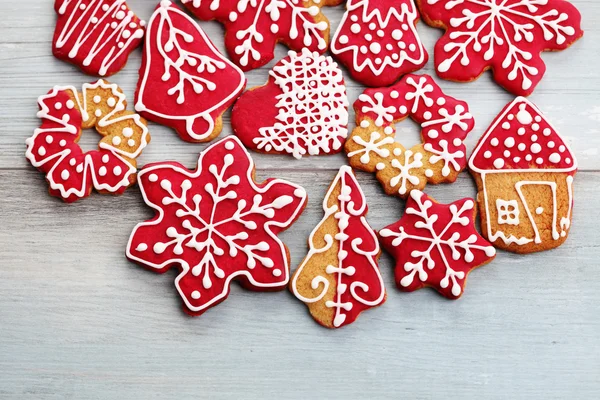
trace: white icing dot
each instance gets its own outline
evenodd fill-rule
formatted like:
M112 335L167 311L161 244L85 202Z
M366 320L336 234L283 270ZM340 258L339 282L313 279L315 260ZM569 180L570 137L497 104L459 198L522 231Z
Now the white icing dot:
M128 146L132 147L135 146L135 140L131 139L129 139L127 143L128 145Z
M538 140L538 136L534 134L534 135L531 136L531 140L534 142L536 142Z
M98 95L97 95L93 97L93 102L97 104L101 102L101 97Z
M508 158L508 156L509 158L511 154L509 150L505 150L503 153L504 157Z
M507 117L508 120L511 121L514 119L514 115L513 114L509 114Z
M499 145L499 140L496 138L492 138L490 142L491 145L495 147Z
M282 271L279 269L274 269L272 272L273 276L278 277L282 275Z
M428 136L433 139L437 138L439 134L439 132L437 130L433 129L428 132Z
M270 27L271 32L275 34L276 33L278 32L279 28L277 24L272 24Z
M401 148L394 148L393 153L396 156L400 156L402 153L403 152L399 149Z
M120 176L122 172L122 168L120 166L116 166L113 168L113 172L115 176Z
M40 146L38 150L38 153L40 156L44 156L46 154L46 150L44 146Z
M350 18L352 22L357 22L358 20L358 16L356 15L352 15Z
M107 100L107 105L110 107L114 107L116 104L116 100L112 97Z
M571 163L571 159L570 158L566 158L565 161L568 165L569 164Z
M432 117L432 113L428 111L427 110L424 114L424 118L427 120L430 120Z
M76 167L76 171L77 173L81 173L83 170L83 164L84 163L80 164Z
M294 196L301 198L306 197L306 193L304 189L302 188L298 188L294 190Z
M395 90L393 90L390 94L391 98L393 99L397 99L399 96L399 92Z
M555 147L555 143L554 141L550 141L547 143L547 147L551 149Z
M545 136L549 136L551 134L551 130L549 128L545 128L543 131L543 135Z
M504 166L504 160L501 158L496 158L498 159L494 160L493 164L495 168L500 169Z
M399 40L401 39L403 34L401 30L396 29L392 31L392 38L395 40Z
M360 126L363 128L365 128L369 127L370 124L369 121L365 120L363 120L360 122Z
M491 158L492 154L491 151L487 150L489 151L485 151L484 154L484 158L488 159Z
M71 166L75 166L76 162L76 159L75 158L71 158L69 161L69 163Z
M513 160L516 164L517 163L522 159L519 157L514 157Z
M524 151L526 149L526 145L524 143L520 143L518 144L518 148L520 151Z
M376 165L376 169L379 170L383 170L385 168L385 164L380 162L381 163L377 163Z
M509 137L505 139L504 144L507 148L511 148L514 147L515 143L515 141L513 137Z
M377 25L373 22L368 25L368 26L370 30L375 30L377 27Z
M346 44L350 41L349 40L348 36L344 35L341 35L339 38L339 42L342 44Z
M102 162L104 163L108 163L109 159L109 158L108 154L104 154L102 158Z
M120 145L121 141L121 138L117 136L116 136L112 138L112 143L115 147L116 146Z
M357 34L360 32L361 28L359 24L357 23L355 23L351 25L350 29L352 33Z
M526 129L522 127L518 129L517 133L522 136L523 135L526 133Z
M506 130L510 129L510 124L509 122L505 122L502 124L502 128Z
M539 128L539 124L535 123L533 125L532 123L532 127L531 125L533 131L538 131L540 127Z
M384 129L384 133L388 135L392 134L393 132L393 128L390 126L386 126Z
M519 112L517 114L517 119L521 124L526 125L530 125L533 120L533 119L530 113L526 110L525 109L526 105L521 103Z
M152 174L148 176L150 177L148 178L150 182L156 182L158 180L158 176L156 174Z
M377 31L377 36L382 37L386 36L385 35L385 32L384 31L380 29L380 30Z
M66 139L65 141L64 139L60 141L59 144L61 147L67 146L66 145Z
M381 50L381 46L379 43L375 42L372 42L369 47L370 51L374 54L378 54Z
M131 137L133 134L133 129L129 127L125 127L122 131L123 136L127 138Z
M232 22L236 21L238 16L236 12L231 12L229 15L229 20Z
M368 48L367 47L363 45L364 46L359 47L361 48L359 49L361 53L366 54L368 52Z
M446 101L444 97L438 97L437 102L436 100L437 105L442 106L446 103Z
M107 170L105 166L103 166L99 168L98 173L102 177L106 175L107 171Z
M191 295L192 299L197 300L201 297L201 295L199 291L195 290L191 293Z
M414 52L416 49L416 45L413 43L412 42L409 46L409 50Z
M565 147L564 145L560 145L559 147L559 151L562 152L564 152L566 148Z
M527 161L531 161L532 159L532 155L528 154L525 156L525 160Z
M535 211L537 215L539 215L543 213L543 207L537 207Z
M53 142L53 137L49 135L48 134L45 139L48 144L54 143Z
M225 148L230 151L234 149L234 143L231 141L229 141L225 143Z
M561 159L561 158L560 154L556 153L552 153L549 157L549 161L553 163L559 163Z
M540 165L543 163L543 159L540 157L539 156L536 160L536 162L539 166Z
M100 117L102 115L102 111L100 109L96 109L94 114L95 114L96 117Z
M367 33L367 35L366 33L364 37L367 41L371 41L373 39L371 34Z
M63 169L61 173L61 177L64 181L65 180L69 179L70 175L69 171L65 169Z
M453 141L454 146L455 146L459 147L458 146L462 145L462 140L459 138L454 138Z
M433 171L430 169L426 169L425 174L428 177L432 177L433 175Z
M401 114L406 114L408 111L407 107L403 105L399 107L399 110Z
M67 108L69 109L73 109L75 105L73 101L72 100L68 100L66 103Z
M530 149L533 154L538 154L542 149L539 143L533 143Z
M60 110L62 107L62 103L58 102L54 104L54 106L56 110Z

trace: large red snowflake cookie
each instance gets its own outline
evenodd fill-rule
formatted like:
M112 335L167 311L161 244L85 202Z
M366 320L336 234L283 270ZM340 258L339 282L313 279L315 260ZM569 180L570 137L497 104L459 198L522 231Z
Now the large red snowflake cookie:
M309 237L309 252L295 273L290 283L290 289L298 299L306 303L313 318L322 325L329 328L337 328L352 323L362 311L382 304L386 297L383 281L377 265L380 249L376 234L366 221L367 205L365 197L350 167L343 165L333 181L323 201L325 215Z
M128 7L125 0L55 0L55 10L58 15L57 23L53 41L53 53L58 58L76 65L88 74L104 76L109 76L118 72L125 66L129 54L139 45L144 34L145 22L140 20Z
M478 186L478 198L481 214L483 235L497 247L519 253L528 253L557 247L566 240L571 224L573 201L573 178L577 170L576 159L568 146L538 108L525 98L520 97L507 105L484 134L475 149L469 161L469 166Z
M298 159L305 155L333 154L340 151L347 135L348 113L348 101L342 73L338 66L331 58L320 55L305 48L299 53L290 51L288 56L275 65L265 86L254 88L244 93L236 103L232 112L232 125L234 132L248 148L267 153L290 154Z
M249 154L236 137L228 137L208 147L200 154L197 170L191 171L176 162L156 163L144 167L137 176L144 201L157 212L153 219L138 224L131 234L127 248L127 258L161 274L176 265L181 271L174 282L185 305L184 309L191 314L199 315L228 297L230 282L235 279L248 289L265 291L283 289L289 281L289 256L287 248L276 235L288 228L304 209L307 199L306 192L300 186L278 179L270 179L260 184L254 182L254 164Z
M486 70L492 68L495 81L511 93L526 96L531 94L544 75L546 67L541 57L541 51L564 50L583 35L580 25L581 16L578 10L566 0L417 0L424 20L430 25L446 29L446 33L438 41L435 47L435 64L438 75L445 79L463 82L475 80Z
M293 50L299 51L304 48L321 53L325 52L328 47L329 37L329 23L326 17L320 12L320 7L338 5L342 0L181 0L194 15L203 20L217 20L226 26L225 45L231 59L245 71L261 67L273 59L275 44L280 41Z
M387 193L406 198L412 189L422 190L428 182L435 184L455 181L458 175L466 166L466 149L463 141L474 126L474 121L466 103L444 94L441 89L429 75L408 75L391 87L365 90L354 104L357 125L346 142L345 147L351 165L355 168L375 173ZM409 116L420 125L422 142L408 149L395 140L395 124Z
M183 140L194 142L206 142L219 135L222 128L222 114L236 99L243 90L246 82L243 72L219 53L210 40L196 22L180 9L167 0L162 0L151 18L148 26L142 63L136 96L136 110L148 119L174 128Z
M150 141L150 136L144 119L131 111L127 111L125 95L117 85L100 80L92 84L84 84L81 93L73 86L55 87L47 94L38 99L40 110L37 115L41 120L41 126L35 130L34 135L26 140L27 147L26 156L32 165L44 173L50 186L50 194L61 198L67 202L73 202L90 194L93 186L98 192L120 194L135 181L136 159ZM99 143L99 150L84 152L78 144L82 129L93 128L103 137Z
M478 234L473 223L476 214L475 203L472 199L462 199L447 205L438 203L421 191L413 190L407 200L405 215L397 222L379 231L382 245L396 260L395 274L397 286L404 291L413 291L428 286L435 288L442 295L450 299L457 299L463 294L468 274L474 269L491 261L496 255L494 247Z
M345 65L354 79L368 86L380 87L389 86L398 80L404 74L415 71L423 67L427 62L428 56L416 30L416 26L419 16L414 0L349 0L346 12L332 40L331 51L341 63Z

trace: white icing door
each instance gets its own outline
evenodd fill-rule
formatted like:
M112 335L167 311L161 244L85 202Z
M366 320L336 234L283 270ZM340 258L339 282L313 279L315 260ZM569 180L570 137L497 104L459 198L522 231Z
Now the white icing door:
M515 187L525 210L534 232L534 242L540 244L542 240L539 233L539 226L546 228L548 224L549 218L551 218L552 230L552 238L555 240L559 238L559 234L556 227L557 214L556 193L557 186L555 182L537 181L521 181L516 184ZM551 197L551 205L549 208L546 195ZM541 191L540 186L549 188L548 191Z

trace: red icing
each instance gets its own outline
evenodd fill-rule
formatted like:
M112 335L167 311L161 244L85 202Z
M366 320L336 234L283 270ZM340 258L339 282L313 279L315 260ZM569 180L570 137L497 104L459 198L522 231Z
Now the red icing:
M217 118L232 104L245 87L245 78L243 72L221 55L196 22L169 1L162 1L151 18L148 27L136 97L136 110L147 119L169 126L175 129L183 140L195 142L203 142L212 138Z
M145 202L156 211L156 217L138 225L131 234L127 250L128 258L152 270L163 272L176 265L182 270L175 283L189 313L198 315L227 298L230 280L237 279L247 288L257 290L276 290L284 288L289 279L288 251L276 235L289 227L302 211L306 202L306 192L298 186L278 179L271 179L257 185L252 178L254 164L246 150L235 137L229 137L212 145L200 154L197 170L191 171L176 162L157 163L146 166L139 172L138 180Z
M549 50L564 50L584 34L580 27L581 16L578 10L566 0L506 0L501 2L497 0L417 0L424 19L432 26L444 26L447 30L435 47L435 58L436 70L441 78L464 82L475 79L488 68L493 68L495 80L507 90L517 95L528 95L532 93L544 74L546 67L539 53Z
M144 32L144 24L129 8L124 0L55 0L55 8L58 18L53 43L53 53L59 59L75 64L85 72L92 75L109 76L118 72L125 66L129 55L141 42Z
M420 69L427 63L428 55L419 38L415 28L418 20L418 12L413 0L350 0L347 6L347 10L332 40L331 51L348 69L353 78L366 85L381 87L391 85L403 75Z

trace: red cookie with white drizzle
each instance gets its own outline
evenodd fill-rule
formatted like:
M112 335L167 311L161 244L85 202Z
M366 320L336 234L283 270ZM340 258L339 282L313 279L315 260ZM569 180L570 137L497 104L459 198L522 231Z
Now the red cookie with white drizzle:
M467 103L446 95L429 75L407 75L401 80L389 88L366 89L354 104L357 125L346 142L345 147L351 166L368 172L374 172L388 194L407 197L411 190L416 189L422 190L428 182L434 184L456 181L459 173L466 167L466 149L463 141L474 126L474 120L469 111ZM421 126L422 143L407 149L395 140L395 124L409 116Z
M127 111L125 95L117 85L100 80L92 84L84 84L80 94L74 86L55 87L47 94L38 99L40 110L37 115L42 120L42 124L26 142L27 146L26 156L32 165L45 174L50 187L50 194L61 198L68 203L88 196L93 188L102 193L120 194L135 181L136 159L149 142L150 138L145 120L131 111ZM84 152L78 144L82 130L93 127L103 137L99 143L99 150Z
M108 76L115 74L124 67L131 52L140 45L144 32L145 22L140 20L128 7L125 0L55 0L55 10L58 16L53 42L53 53L58 58L76 65L86 73L93 75Z
M151 270L161 273L175 266L181 270L174 283L184 302L184 311L197 316L228 297L230 281L237 280L248 289L264 291L282 290L289 282L289 252L277 235L291 225L304 209L307 198L305 190L299 186L279 179L270 179L257 185L254 180L254 164L247 151L235 136L230 136L210 146L200 154L197 170L191 171L176 162L157 163L146 166L138 173L138 182L145 202L156 211L155 217L136 226L131 234L127 248L127 258Z
M574 155L552 125L548 122L539 109L525 98L519 97L507 105L490 126L477 145L469 161L469 166L478 186L478 198L481 214L483 235L497 247L518 253L528 253L558 247L566 240L571 224L573 201L573 178L577 170L577 164Z
M245 71L251 70L263 66L273 59L276 42L281 42L293 50L298 51L304 48L321 53L327 51L329 39L329 23L326 17L320 12L320 7L340 4L341 0L232 0L182 0L183 4L198 18L202 20L216 20L222 23L226 29L225 44L230 58Z
M343 165L334 179L323 201L325 215L309 237L309 252L295 273L290 283L290 289L298 299L305 303L314 319L322 325L329 328L338 328L353 322L362 311L382 304L386 298L383 281L378 266L380 251L377 236L366 220L367 206L365 197L350 167Z
M414 0L349 0L346 12L332 40L331 51L338 60L347 67L352 77L364 85L375 87L382 87L391 85L403 75L417 70L423 67L428 61L428 56L416 30L416 26L419 16Z
M235 100L243 90L246 82L243 72L219 53L210 40L196 22L180 9L167 0L162 0L149 21L136 96L136 110L147 119L171 127L176 130L182 139L191 142L207 142L219 135L222 129L222 114Z
M413 190L407 200L405 214L399 221L379 231L382 246L396 259L395 277L398 288L404 291L411 291L430 286L449 299L457 299L463 294L468 274L474 269L490 262L495 256L496 252L493 246L479 235L474 225L474 221L476 213L475 204L472 199L462 199L448 205L438 203L421 191Z
M347 135L348 113L348 101L342 72L331 57L322 56L305 48L300 54L290 50L288 56L275 65L265 86L250 89L239 98L232 111L232 125L234 132L248 148L267 153L290 154L299 159L304 155L320 155L340 152Z
M544 75L546 67L541 57L541 51L556 51L566 49L583 35L580 12L567 0L416 0L425 22L432 26L442 28L447 31L438 41L435 47L435 65L438 76L452 81L467 82L475 80L486 70L492 69L494 78L498 84L513 94L525 96L531 94Z

